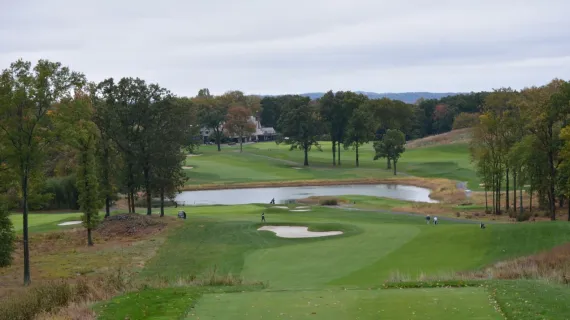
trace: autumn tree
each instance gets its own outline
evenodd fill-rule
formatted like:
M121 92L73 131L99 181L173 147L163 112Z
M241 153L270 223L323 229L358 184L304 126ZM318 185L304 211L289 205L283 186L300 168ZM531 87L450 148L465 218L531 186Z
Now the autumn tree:
M244 151L242 147L244 137L248 136L256 132L256 128L255 123L250 121L251 112L248 108L239 105L235 105L230 107L226 116L226 120L224 124L224 129L228 134L230 136L234 136L238 137L240 145L240 152Z
M376 153L373 160L376 160L382 158L387 158L393 162L394 175L398 174L397 173L397 162L400 157L405 150L405 137L404 133L396 129L388 129L386 133L381 140L374 143L374 148Z
M297 96L293 99L291 99L284 109L278 125L281 131L282 138L282 142L291 145L290 150L299 149L303 150L304 154L304 165L309 166L308 153L314 145L321 151L318 141L318 137L321 132L321 122L319 116L318 104L312 103L308 97Z
M58 63L40 59L33 68L31 62L18 60L5 69L0 76L0 131L4 132L1 137L5 140L6 162L19 176L22 200L21 204L23 211L23 240L24 262L24 284L29 285L31 281L30 268L28 225L28 218L30 182L31 178L41 174L41 166L46 149L50 144L49 139L50 133L49 128L50 120L48 116L53 104L63 98L71 95L74 88L83 86L85 79L83 75L72 71Z

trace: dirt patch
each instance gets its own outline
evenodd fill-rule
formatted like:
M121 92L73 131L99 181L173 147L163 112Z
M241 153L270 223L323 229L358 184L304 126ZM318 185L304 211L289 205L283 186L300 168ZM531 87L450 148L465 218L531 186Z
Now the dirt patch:
M106 238L113 237L138 237L159 232L167 225L160 217L156 217L137 214L119 214L117 215L113 215L102 221L95 231L99 235Z

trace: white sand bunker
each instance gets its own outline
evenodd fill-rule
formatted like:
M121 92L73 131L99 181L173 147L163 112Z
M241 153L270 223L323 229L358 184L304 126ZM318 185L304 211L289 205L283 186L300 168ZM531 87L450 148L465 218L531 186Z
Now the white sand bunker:
M200 156L203 154L188 154L187 157L193 157Z
M67 221L69 222L65 222L58 224L58 226L62 226L73 225L81 224L83 222L81 221Z
M308 209L292 209L294 210L290 210L290 212L309 212L312 210Z
M308 209L311 207L307 206L300 206L296 207L296 209Z
M292 169L298 170L302 170L302 168L298 167L292 167Z
M288 209L288 207L286 206L273 206L270 208L281 209Z
M187 170L192 169L195 167L189 166L182 166L182 169Z
M308 231L308 227L296 226L265 226L258 229L258 231L270 231L275 233L278 237L287 238L307 238L320 237L340 235L344 233L340 231L316 232Z

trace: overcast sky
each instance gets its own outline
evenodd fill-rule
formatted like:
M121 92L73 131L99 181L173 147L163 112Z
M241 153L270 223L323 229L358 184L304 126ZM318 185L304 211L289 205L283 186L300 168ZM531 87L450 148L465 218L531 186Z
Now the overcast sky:
M439 92L488 90L504 86L519 88L546 83L555 77L570 80L570 0L306 0L102 0L92 1L70 0L0 0L0 68L4 69L20 57L32 61L42 58L58 61L86 74L90 80L97 81L110 77L132 76L158 83L179 95L195 95L200 88L206 87L216 94L231 90L263 94L297 93L332 90L361 90L379 92L429 91Z

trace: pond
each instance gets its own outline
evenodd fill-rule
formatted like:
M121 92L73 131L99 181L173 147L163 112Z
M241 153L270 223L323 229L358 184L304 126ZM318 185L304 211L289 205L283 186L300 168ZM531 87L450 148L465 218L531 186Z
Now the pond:
M176 197L176 201L181 205L232 205L256 203L268 203L274 198L276 203L282 204L291 202L298 199L306 198L312 196L326 196L359 195L380 197L419 202L437 203L437 201L429 198L430 190L425 188L401 185L380 184L376 185L356 185L322 186L288 187L268 188L228 189L219 190L187 191L181 193Z

